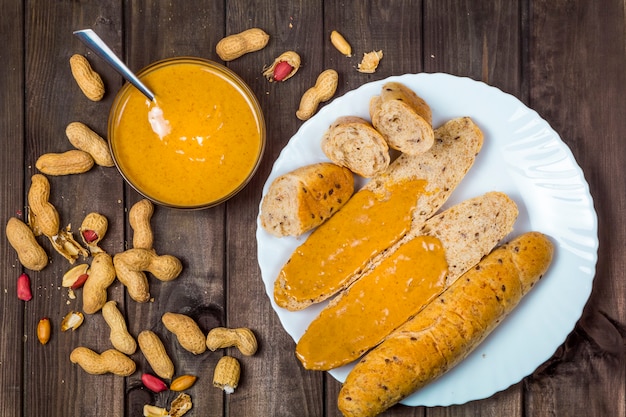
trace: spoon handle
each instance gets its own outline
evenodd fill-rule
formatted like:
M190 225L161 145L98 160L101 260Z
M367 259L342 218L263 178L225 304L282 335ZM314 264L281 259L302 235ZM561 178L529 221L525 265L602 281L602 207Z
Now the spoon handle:
M129 82L133 85L149 99L153 101L155 96L153 92L144 85L129 68L125 65L96 33L90 29L85 29L72 32L80 39L80 40L114 68L117 71Z

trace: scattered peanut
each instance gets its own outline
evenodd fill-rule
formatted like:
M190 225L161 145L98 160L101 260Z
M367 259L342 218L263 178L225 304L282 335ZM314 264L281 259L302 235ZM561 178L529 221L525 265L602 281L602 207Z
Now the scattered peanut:
M81 150L71 150L61 153L48 153L40 156L35 165L38 170L45 174L55 176L78 174L84 173L90 170L94 164L94 160L88 153Z
M148 404L145 404L143 410L143 416L146 417L160 417L164 416L167 417L169 416L168 410L167 409Z
M26 268L35 271L39 271L46 267L48 263L48 256L44 250L37 241L31 228L18 218L13 217L8 220L5 231L8 241L17 253L20 263Z
M247 53L257 51L265 47L269 41L269 35L261 29L257 28L252 28L239 33L230 35L217 42L216 52L223 61L231 61L242 56Z
M170 417L180 417L187 413L192 407L192 403L191 398L188 394L181 393L173 400L170 406L170 409L168 413Z
M183 391L189 388L194 384L198 377L191 375L182 375L173 380L170 385L170 390L175 391Z
M383 57L382 49L378 51L374 51L364 54L362 61L358 65L358 71L362 73L374 73L378 66L380 61Z
M77 328L81 326L84 320L84 316L81 312L71 311L64 318L61 323L61 331L64 332L71 329L73 331L77 329Z
M93 255L104 251L97 245L103 238L108 228L108 221L106 217L96 212L92 212L85 217L79 229L79 232L83 241Z
M228 356L223 356L218 362L214 370L213 385L218 388L222 389L225 393L232 394L235 390L237 388L240 376L240 364L236 358Z
M132 355L136 351L137 345L136 341L128 331L124 317L117 307L117 303L114 301L107 301L102 308L102 314L105 321L110 328L110 339L114 348L128 355Z
M299 55L293 51L287 51L277 57L269 67L265 68L263 74L270 82L275 81L284 81L291 77L296 73L300 66L301 60Z
M195 321L191 317L181 314L167 312L162 317L162 321L166 328L177 336L177 340L184 349L192 353L197 355L205 352L206 348L205 336Z
M80 277L84 275L88 275L89 264L80 264L75 266L70 269L63 275L62 282L62 286L67 288L71 288L78 281Z
M66 128L66 135L72 145L78 149L89 154L97 165L108 167L114 166L114 162L111 155L107 142L99 135L86 125L80 122L71 122Z
M338 80L338 75L336 71L331 69L329 69L322 72L318 77L316 81L316 84L305 92L301 99L299 108L296 113L296 117L301 120L306 120L313 116L317 109L320 103L329 100L334 94L337 88Z
M37 337L40 343L43 345L47 344L50 338L51 334L51 323L49 318L46 317L39 320L37 327Z
M138 336L138 344L144 356L156 374L162 378L167 379L171 379L174 374L174 366L169 356L168 355L162 342L154 332L147 330L143 330Z
M93 70L88 60L83 55L75 54L70 59L70 66L72 74L81 90L87 98L93 101L98 101L103 98L105 91L104 84L99 74Z
M77 364L88 373L97 375L101 374L112 373L119 376L130 376L136 371L136 365L134 361L122 353L114 349L107 350L99 354L88 348L84 347L77 347L70 353L70 362Z
M36 236L42 234L51 237L57 235L60 226L59 215L55 207L49 202L50 190L50 184L47 178L41 174L34 174L31 178L31 184L28 192L29 214L29 224Z
M332 45L341 53L347 57L351 57L351 46L343 36L342 34L335 30L331 32L330 38Z
M150 374L146 374L144 373L141 378L143 384L147 388L153 392L157 393L165 391L168 389L167 385L162 380L157 377Z
M59 230L56 236L49 237L50 242L55 250L64 257L73 265L80 255L85 258L89 255L88 251L85 249L75 240L71 231L71 225L68 225L65 229Z
M95 255L93 259L89 272L89 279L86 281L82 291L83 293L83 311L87 314L93 314L100 310L105 304L107 300L107 288L115 281L115 271L111 256L103 252Z
M19 300L25 301L29 301L32 299L32 295L30 279L28 275L23 273L18 277L17 284L17 296Z
M206 339L206 346L212 351L222 348L225 348L234 346L238 348L243 355L250 356L256 353L258 345L255 335L249 328L234 328L216 327L209 332Z
M128 293L132 299L138 302L147 302L150 298L148 281L144 271L150 272L153 276L162 281L170 281L178 277L182 269L182 264L176 257L169 255L158 255L152 251L145 249L133 248L115 255L113 259L116 273L118 278L122 284L126 286Z
M128 216L130 225L133 230L133 248L148 249L152 249L153 245L153 233L151 228L150 221L154 211L154 207L151 201L146 199L142 199L136 203L130 208Z

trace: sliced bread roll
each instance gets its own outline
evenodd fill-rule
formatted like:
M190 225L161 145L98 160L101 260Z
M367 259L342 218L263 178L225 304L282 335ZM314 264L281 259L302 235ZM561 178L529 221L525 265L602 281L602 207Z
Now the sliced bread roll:
M329 128L322 137L321 148L328 158L337 165L344 166L362 177L369 178L386 170L390 162L389 148L384 138L369 122L362 118L354 116L344 116L337 119Z
M522 298L547 271L552 261L554 248L547 236L537 232L529 232L494 250L468 271L423 310L393 332L379 345L360 360L348 375L338 395L338 407L345 417L373 417L439 377L459 363L485 339L519 303Z
M470 118L462 117L449 121L436 130L437 142L426 153L418 155L401 154L386 171L376 176L354 195L338 214L316 229L293 253L276 278L274 289L274 298L278 306L291 310L300 310L329 298L348 286L387 253L388 249L410 231L417 229L441 207L471 167L483 143L483 134Z
M373 97L370 101L369 111L373 126L382 134L390 147L404 153L415 155L426 151L434 144L434 135L432 125L432 113L429 105L413 91L401 83L391 82L383 86L380 96Z
M269 233L278 237L287 236L298 236L318 226L328 219L346 203L354 192L354 179L352 173L349 169L330 163L318 163L299 168L275 179L270 186L262 201L260 217L261 226Z
M462 202L427 220L422 228L398 243L383 260L362 276L330 302L310 324L296 345L296 355L306 369L319 370L329 370L350 363L378 344L391 332L421 310L496 246L498 242L511 232L518 213L517 205L504 193L491 192ZM341 335L341 342L327 343L337 334Z

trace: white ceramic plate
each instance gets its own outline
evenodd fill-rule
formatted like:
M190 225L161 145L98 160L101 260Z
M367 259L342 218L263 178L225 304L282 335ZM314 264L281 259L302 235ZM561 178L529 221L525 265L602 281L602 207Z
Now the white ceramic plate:
M597 256L597 218L586 181L570 150L546 121L516 98L484 83L445 74L422 74L396 76L364 85L327 104L293 136L276 161L263 190L264 196L274 178L298 167L327 160L320 148L321 135L338 116L355 115L369 119L368 103L371 96L378 95L383 84L389 81L401 82L416 92L431 106L435 128L453 117L470 116L484 132L484 145L474 165L443 208L489 191L503 191L518 203L520 213L512 236L533 230L549 235L555 244L555 258L547 275L522 301L515 311L464 361L445 375L403 401L404 405L445 406L485 398L518 382L547 360L564 341L575 325L591 292ZM292 238L276 238L262 230L257 220L258 261L268 296L286 331L297 341L325 304L314 306L298 312L290 312L277 306L272 298L274 281L282 266L306 237ZM343 382L352 364L329 372Z

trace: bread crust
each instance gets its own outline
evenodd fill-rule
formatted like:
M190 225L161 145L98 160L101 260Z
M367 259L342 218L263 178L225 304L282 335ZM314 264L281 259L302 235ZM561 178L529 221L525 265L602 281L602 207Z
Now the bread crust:
M528 232L494 250L476 266L463 275L445 292L414 317L388 336L383 343L367 354L350 372L339 393L338 406L344 416L375 416L440 376L464 359L512 310L548 269L553 257L554 248L548 237L538 232Z
M354 177L349 169L330 163L324 162L305 166L280 176L273 181L262 201L260 217L261 226L268 232L276 237L291 236L298 236L320 225L338 211L349 199L354 191Z
M335 121L324 134L321 143L321 147L326 156L337 165L344 166L362 177L370 178L386 170L390 162L389 148L383 136L365 119L355 116L342 116Z

